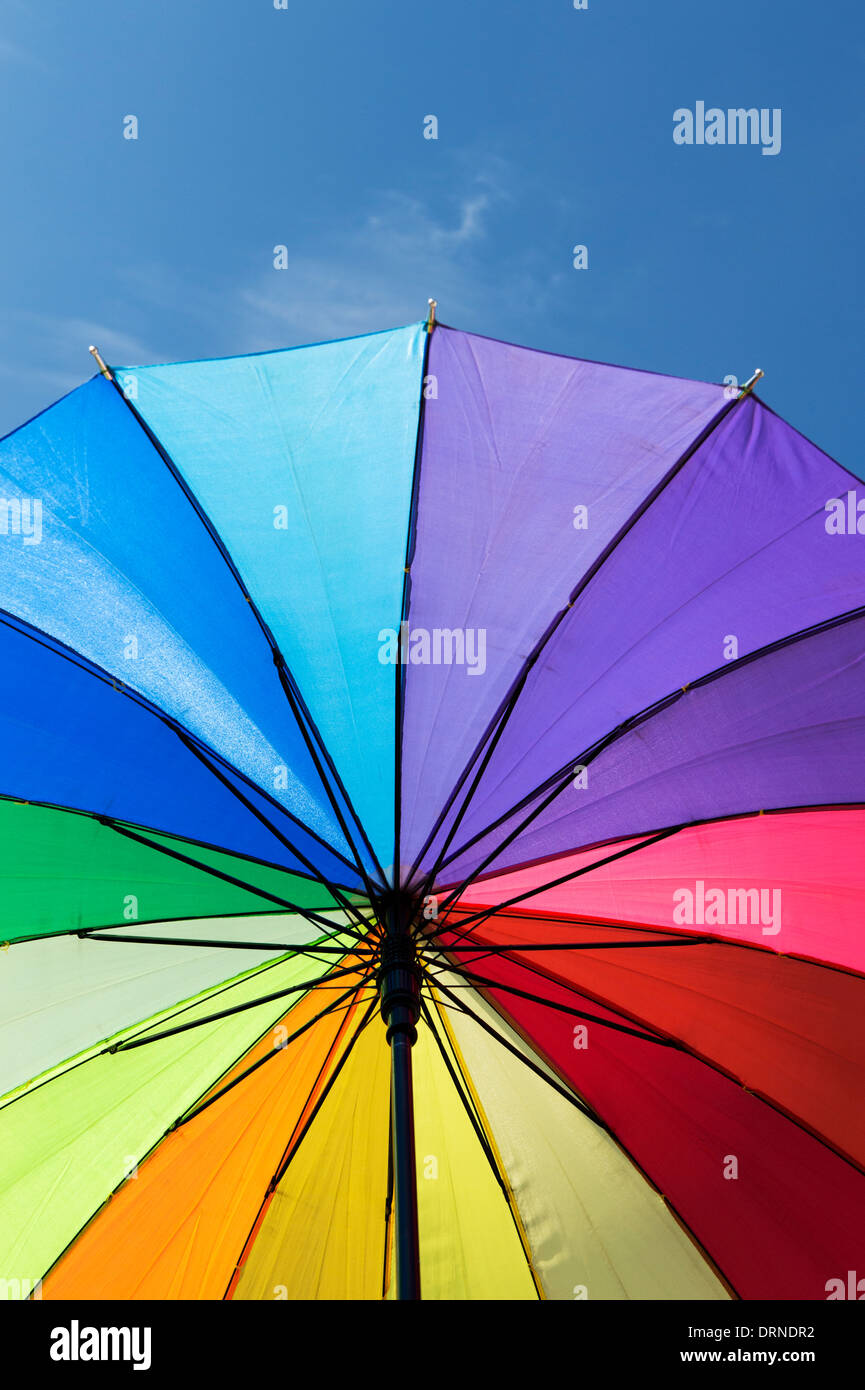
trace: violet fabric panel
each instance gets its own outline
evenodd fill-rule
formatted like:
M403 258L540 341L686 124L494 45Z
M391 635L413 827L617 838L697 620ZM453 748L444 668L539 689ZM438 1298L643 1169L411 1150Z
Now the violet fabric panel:
M438 327L431 340L428 371L437 382L437 396L426 400L419 482L419 504L408 616L410 631L485 631L485 662L470 673L468 664L408 664L403 731L402 860L412 862L477 743L524 663L590 565L726 402L722 387L553 356ZM574 508L587 507L587 528L576 529Z
M739 657L865 603L865 550L859 536L826 533L826 500L843 495L853 480L844 469L750 397L737 405L669 483L603 564L545 646L529 677L487 768L470 814L474 827L520 801L525 794L620 723L685 684L723 665L733 637Z
M843 621L730 669L705 684L693 688L611 744L588 765L586 787L571 783L489 865L499 869L621 836L645 834L657 828L772 808L865 802L865 764L860 753L865 730L865 617ZM439 883L460 883L534 808L515 814L441 872ZM484 828L498 808L493 800L478 807L473 822L460 828L466 839L476 824Z

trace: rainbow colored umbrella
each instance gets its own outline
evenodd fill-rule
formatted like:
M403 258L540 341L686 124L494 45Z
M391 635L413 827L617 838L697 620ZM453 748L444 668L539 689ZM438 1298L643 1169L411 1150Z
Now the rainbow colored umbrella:
M0 442L0 816L3 840L0 1269L8 1293L62 1299L498 1298L686 1299L841 1298L865 1248L863 855L865 550L859 483L752 393L529 350L434 324L313 346L218 360L129 368L102 371Z

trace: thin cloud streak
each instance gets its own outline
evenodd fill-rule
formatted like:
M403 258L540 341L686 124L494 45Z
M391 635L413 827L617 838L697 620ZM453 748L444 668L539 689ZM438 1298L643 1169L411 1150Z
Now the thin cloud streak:
M392 192L382 195L377 205L347 237L341 228L339 240L315 255L288 250L286 269L266 271L254 286L238 291L236 305L238 341L260 349L361 333L418 321L426 316L428 297L436 298L445 311L439 315L451 322L481 322L491 299L498 296L501 272L489 250L495 221L510 198L499 166L490 173L475 176L465 194L451 206L451 216L432 210L423 200ZM530 265L516 261L508 277L509 292L517 291L540 310L554 289L550 277L536 274Z

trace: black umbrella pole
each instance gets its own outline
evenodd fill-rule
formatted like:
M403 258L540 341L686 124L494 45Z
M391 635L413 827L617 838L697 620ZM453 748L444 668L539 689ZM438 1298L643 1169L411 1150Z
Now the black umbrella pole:
M396 1297L401 1300L420 1300L420 1276L415 1144L413 1114L412 1063L412 1042L405 1032L397 1032L391 1037L394 1195L395 1204Z
M420 971L413 944L407 933L398 928L389 930L382 943L382 963L379 974L382 1015L387 1025L387 1038L391 1048L392 1153L394 1186L396 1292L398 1300L417 1300L421 1298L416 1166L412 1072L412 1048L417 1036L416 1027L420 1009Z

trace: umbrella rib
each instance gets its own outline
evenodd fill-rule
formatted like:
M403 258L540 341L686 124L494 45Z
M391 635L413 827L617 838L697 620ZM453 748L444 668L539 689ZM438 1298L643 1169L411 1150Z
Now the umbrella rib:
M453 1040L441 1017L441 1023L454 1055L452 1062L448 1054L426 1001L421 997L421 1011L432 1033L448 1073L470 1122L493 1175L503 1195L516 1231L538 1298L542 1297L541 1290L526 1243L520 1221L514 1207L513 1195L504 1174L500 1169L491 1140L485 1131L481 1115L471 1097L467 1081L455 1049ZM431 989L430 994L438 1012L437 1003Z
M311 748L308 732L299 718L296 706L300 693L272 631L264 618L215 526L165 447L117 382L112 369L108 368L108 379L120 398L138 423L183 492L213 541L248 604L270 649L282 688L328 797L356 861L356 866L365 880L367 875L332 788ZM379 872L381 868L348 795L331 763L316 725L304 703L304 712L356 824ZM289 682L293 690L289 694Z
M329 882L309 859L279 831L274 823L259 810L214 764L214 758L219 760L237 776L269 801L273 801L269 794L211 750L206 751L199 740L175 720L108 673L53 639L42 640L48 636L16 619L10 623L6 619L12 617L0 609L0 621L63 659L68 660L90 675L106 684L110 683L116 692L134 700L139 706L159 719L223 786L276 837L345 908L350 914L353 908L333 883ZM290 819L348 867L357 868L364 881L369 882L361 865L353 866L339 853L284 808L278 807ZM96 814L95 818L111 824L111 818Z
M315 740L350 810L365 845L382 880L386 877L368 837L319 734L306 705L302 703L299 689L288 671L284 658L279 652L280 661L276 663L280 680L309 752L347 843L350 847L355 860L356 867L364 882L368 896L373 896L373 886L362 857L358 851L337 798L324 773L319 756L306 728L306 721L315 732ZM300 708L305 716L301 719Z
M432 844L480 753L493 731L496 744L515 707L532 668L570 610L594 577L644 514L736 405L738 397L724 404L635 509L616 535L611 539L580 580L570 595L568 603L554 618L518 671L510 690L485 730L413 864L412 875L416 872L423 857ZM461 821L486 767L485 762L464 801L448 839L449 843L456 825ZM439 865L437 860L427 877L426 883L433 884ZM443 857L443 851L439 851L439 858Z
M793 960L817 969L827 970L861 979L865 978L863 970L811 957L794 952L780 952L768 945L728 936L707 936L681 930L663 940L618 942L610 941L586 943L567 942L555 943L530 942L510 943L491 943L482 941L447 943L447 950L481 952L484 957L511 952L533 952L549 950L571 950L644 949L652 946L711 945L738 950L757 951L764 955ZM665 928L643 923L618 923L574 918L574 925L600 925L611 930L638 933L664 932ZM434 942L435 934L431 934L424 939ZM560 918L554 918L556 925L562 925ZM539 920L545 920L542 914L538 914Z
M269 1190L274 1191L284 1177L287 1170L298 1151L301 1144L350 1055L358 1038L370 1022L378 1006L378 994L370 1000L369 1007L354 1032L309 1115L293 1147L271 1180Z
M433 1036L446 1068L468 1117L480 1145L502 1192L507 1196L504 1183L495 1163L489 1144L478 1117L463 1089L460 1081L443 1045L431 1016L426 1000L421 998L421 1012Z
M257 941L225 940L217 938L186 938L122 935L116 934L123 929L122 925L115 928L115 934L103 932L99 929L79 931L75 934L81 939L119 944L146 944L225 949L235 949L259 951L279 951L286 954L311 955L330 954L342 957L351 952L367 953L374 949L360 944L339 946L333 945L302 945L298 943Z
M438 973L429 977L437 982L442 974L457 973L465 980L465 984L457 987L475 989L479 986L501 990L534 1003L574 1017L578 1017L612 1030L658 1045L678 1050L685 1050L677 1039L658 1033L652 1033L603 1019L596 1015L525 990L477 975L464 969L459 963L447 962L446 966L437 962L429 963ZM580 991L557 980L553 982L567 991L582 996Z
M571 775L569 770L562 785L554 788L519 825L514 828L497 847L488 854L455 889L449 892L440 908L445 910L458 900L468 887L489 865L496 858L557 798L569 783ZM596 861L593 865L584 866L583 873L613 860L655 841L677 833L685 826L677 825L666 828L655 836L627 851L621 851L605 860ZM581 871L575 871L570 875L564 877L577 877ZM532 896L529 891L521 897Z
M586 866L580 870L545 883L500 904L487 905L474 914L461 917L453 929L472 923L468 931L458 933L448 949L470 950L476 947L455 944L471 935L475 925L502 912L508 912L513 905L581 874L602 866L611 861L603 859ZM661 838L695 826L712 825L727 820L750 819L762 815L785 814L808 810L861 808L862 802L830 803L813 807L768 808L764 811L742 813L735 816L692 821L679 826L667 827L656 834ZM650 932L665 931L663 927L646 923L609 921L570 914L566 914L566 918L578 924L602 925L612 930ZM863 971L834 962L821 960L797 953L778 953L827 969L862 978ZM743 939L715 936L705 938L705 944L728 945L747 949L767 951L771 949ZM537 912L531 916L562 925L562 914ZM501 949L539 950L548 949L544 943L524 943L518 947L502 946ZM627 853L635 852L653 842L654 836L628 849ZM676 940L682 937L704 941L701 936L680 931L675 933ZM450 911L468 914L469 905L462 907L457 902ZM561 943L560 949L581 949L583 944ZM506 874L514 873L527 866L516 865L507 867ZM605 948L613 943L595 943L591 948ZM438 933L430 932L425 939L433 939ZM672 940L667 944L677 944Z
M858 619L865 615L865 604L804 628L757 649L734 661L728 662L662 697L624 721L578 756L577 762L586 766L620 739L682 699L689 693L735 672L782 649ZM553 773L542 783L464 843L450 855L434 865L436 874L448 864L457 860L479 841L484 839L514 815L552 787L552 793L508 839L474 870L466 882L470 882L539 814L568 786L573 772L574 759L570 758L566 766ZM425 886L433 881L428 874ZM458 891L464 892L465 882Z
M104 1049L104 1053L112 1054L132 1050L226 1018L297 993L308 993L312 989L329 987L329 982L358 972L358 964L341 967L315 979L286 987L267 995L232 1006L224 1010L198 1018L172 1028L111 1045ZM345 953L350 954L350 947Z
M752 819L758 816L781 816L793 813L856 809L865 810L865 801L858 799L847 801L800 803L763 807L756 810L734 812L699 818L681 823L680 828L687 829L725 824ZM489 875L483 875L478 878L479 883L495 880L560 860L567 854L587 853L623 843L630 837L626 834L619 833L587 844L583 843L570 850L560 850L528 860L521 860ZM639 833L647 836L672 826L649 828ZM555 913L540 913L541 916L556 917ZM440 891L447 891L450 885L445 885Z
M99 1214L107 1204L126 1184L128 1179L124 1177L76 1232L50 1264L43 1275L43 1280L56 1267L66 1254L94 1221L98 1219ZM181 1126L191 1116L188 1111L185 1116L179 1117L161 1134L153 1142L144 1153L137 1157L135 1164L139 1165L152 1155L156 1150L173 1131ZM336 1011L332 1004L322 1015ZM254 1041L250 1046L256 1046ZM265 1035L261 1034L258 1040Z
M165 711L154 704L133 687L128 685L90 659L36 627L6 610L0 609L0 623L54 655L77 667L87 675L113 688L114 692L130 700L159 721L183 742L189 752L198 748L206 752L207 756L220 763L241 781L260 795L349 869L357 872L357 865L353 863L258 784ZM279 834L268 820L259 814L259 819L279 838ZM228 790L235 794L236 789L230 783L226 783ZM49 805L53 803L33 802L24 804ZM4 794L3 799L21 800Z
M455 937L456 942L462 941L480 922L488 919L492 916L532 897L607 865L675 835L684 827L674 826L665 829L635 844L626 847L603 858L515 896L502 903L480 910L466 918L462 918L459 923L460 930ZM468 885L464 884L459 889L457 900ZM445 909L453 905L449 897L443 906Z
M195 868L273 903L282 908L332 930L334 924L330 920L311 909L304 908L266 890L255 886L181 852L163 845L114 821L110 817L98 815L99 822L122 836ZM353 935L358 934L347 925L342 929ZM339 901L338 895L333 893L335 901Z
M352 1008L357 1001L357 997L368 982L365 977L358 983L354 983L338 997L293 1032L280 1044L274 1044L272 1048L257 1059L230 1081L189 1109L172 1124L170 1132L188 1124L256 1071L282 1053L291 1044L328 1016Z
M124 826L110 816L95 816L103 825L130 840L134 840L139 844L175 859L216 878L222 878L225 882L252 893L257 897L266 899L291 912L296 912L300 916L309 917L310 922L318 922L330 927L330 920L317 914L312 908L300 908L299 903L294 903L245 880L245 878L238 878L200 860L153 840L137 831ZM321 878L324 887L331 891L331 885ZM333 892L334 901L338 902L340 898Z
M282 1151L277 1168L277 1172L286 1156L291 1152L292 1142L299 1123L310 1101L327 1070L344 1030L350 1011L360 1003L360 994L365 982L355 991L355 996L338 1010L331 1012L343 1012L345 1016L333 1036L296 1120L287 1143ZM245 1237L236 1262L223 1295L224 1300L229 1299L239 1277L249 1249L256 1239L258 1228L275 1187L275 1174L272 1174L256 1212L255 1217Z
M276 1190L296 1153L349 1057L358 1038L370 1021L378 1002L377 996L372 999L369 1008L350 1038L346 1047L321 1092L293 1146L289 1140L289 1149L270 1181L256 1215L256 1220L247 1236L224 1295L227 1299L244 1261L244 1255L253 1236L267 1200ZM358 995L367 982L363 981L356 991ZM331 1055L334 1043L327 1054ZM347 1007L354 1007L354 1000ZM321 1077L321 1068L317 1080Z
M597 1113L573 1091L561 1082L552 1078L547 1072L501 1034L486 1020L479 1015L466 1003L451 992L441 981L437 980L434 987L451 1001L445 1006L462 1013L470 1018L536 1075L547 1083L554 1091L565 1099L602 1130L609 1132L609 1127Z
M604 940L585 942L570 941L552 942L505 942L447 943L447 951L482 952L484 956L500 953L515 952L622 949L644 949L652 947L724 943L727 939L704 935L691 935L684 932L663 934L661 939L646 941L620 941ZM638 925L632 929L637 931L665 933L665 928L648 925ZM624 931L632 930L628 925L612 924L610 929ZM607 924L579 920L575 925L582 926Z
M403 644L402 639L403 623L408 621L411 593L411 568L415 554L426 399L425 385L427 377L433 328L433 321L428 321L422 358L417 428L413 463L411 495L407 530L395 675L394 820L394 887L400 887L401 867L402 766L406 671L402 661Z
M718 944L718 939L710 936L667 937L662 940L634 942L543 943L495 944L488 946L481 942L474 945L446 945L445 950L472 951L479 953L466 960L461 957L459 961L460 968L464 968L495 955L508 955L513 952L588 950L610 950L615 949L638 950L656 947L675 947Z
M131 941L133 937L114 935L125 930L130 925L126 921L93 925L90 929L73 927L62 930L38 932L18 937L0 944L0 950L10 946L22 946L38 941L44 942L66 937L75 937L82 940ZM243 912L221 913L207 913L196 916L164 917L134 919L137 926L156 926L170 923L201 922L215 920L230 920L255 916L279 918L287 914L274 907L257 913ZM163 937L141 937L138 944L171 944L221 946L243 945L247 943L215 939L206 941L202 938L174 939ZM280 949L307 955L309 947L299 943L262 943L254 949ZM328 934L333 938L341 933L350 936L357 949L361 949L362 938L348 926L330 923L336 929ZM350 947L334 948L334 954L345 953ZM320 952L325 947L316 947Z
M513 1045L461 1000L451 994L446 987L440 983L435 987L454 1001L446 1006L456 1011L465 1013L538 1076L549 1084L553 1090L577 1108L613 1141L652 1189L660 1195L689 1239L731 1294L738 1299L740 1295L718 1264L708 1253L687 1222L667 1195L663 1193L654 1180L639 1161L600 1114L581 1100L564 1084L553 1080L551 1076ZM494 999L487 1001L501 1019L501 1013ZM524 1037L525 1046L535 1050L530 1040Z
M168 839L196 849L205 849L244 863L290 875L310 881L322 882L320 877L296 868L290 868L280 863L188 835L158 829L105 813L61 803L45 801L32 798L27 799L8 793L0 792L0 802L46 810L89 820L101 820L136 830L140 833L160 834ZM355 867L313 832L292 818L303 829L350 869ZM334 881L339 889L347 893L356 892L358 888Z
M806 1124L794 1113L786 1109L764 1094L750 1090L740 1078L678 1038L668 1039L661 1035L643 1034L594 1016L586 1015L590 1020L623 1033L632 1033L639 1039L666 1046L695 1060L741 1088L814 1139L859 1172L865 1174L865 1165L839 1148L825 1135ZM535 975L563 990L627 1017L635 1018L631 1011L620 1005L597 999L591 992L564 981L547 976L537 966L525 961L513 961L522 969ZM463 988L475 988L478 982L488 989L502 990L557 1009L562 1012L571 1012L566 1006L553 1004L541 996L536 996L494 980L482 980L466 973L466 978L476 982L466 984ZM462 974L459 964L449 962L452 973ZM436 966L442 972L446 967ZM436 988L444 988L438 982Z
M100 1056L106 1055L109 1049L105 1047L67 1060L67 1065L61 1064L31 1086L6 1100L0 1097L0 1111L32 1094L59 1077L66 1075ZM284 957L278 957L264 963L258 968L215 986L206 996L207 1001L214 1000L233 989L241 982L273 970L283 963ZM200 998L187 998L165 1011L168 1018L177 1018L193 1009L203 1002ZM142 1035L151 1024L147 1019L137 1025L138 1031L131 1034L134 1038ZM305 954L304 949L298 946L295 950L298 955ZM345 954L356 948L347 945Z
M308 868L318 881L322 883L332 895L351 915L355 912L353 906L333 884L329 882L310 860L297 849L243 794L228 781L218 769L212 765L207 757L180 735L182 741L188 746L190 751L211 771L214 776L228 788L237 799L281 841L298 860Z

